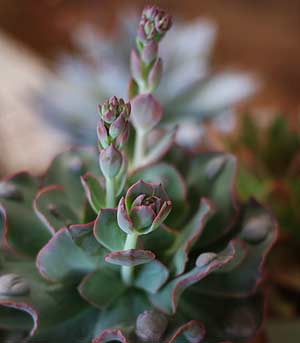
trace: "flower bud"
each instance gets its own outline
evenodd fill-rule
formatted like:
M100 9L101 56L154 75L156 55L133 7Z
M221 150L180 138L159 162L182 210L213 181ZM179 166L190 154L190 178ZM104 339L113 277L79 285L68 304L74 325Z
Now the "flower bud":
M144 132L148 132L158 124L161 119L162 115L162 109L158 101L156 101L154 97L150 94L141 94L137 96L132 100L132 112L131 116L133 125L136 129Z
M103 105L98 105L99 115L100 113L100 119L97 126L97 135L100 149L107 148L113 142L117 148L121 148L126 141L128 137L128 122L131 111L131 104L125 102L122 98L118 99L118 98L114 96L109 99L104 101Z
M163 335L167 327L168 323L168 318L162 313L156 310L147 310L137 316L136 325L136 335L142 340L152 342L160 342Z
M97 125L97 133L98 141L101 146L101 148L105 148L108 147L109 143L109 139L108 137L107 130L102 119L100 118Z
M142 67L140 59L135 50L133 50L131 51L130 62L131 74L136 81L138 83L142 81L143 80Z
M148 78L148 86L151 92L156 89L160 81L162 74L162 59L160 58L158 58L150 71Z
M114 120L110 126L109 130L109 134L110 136L113 140L117 138L124 130L126 126L126 121L124 117L124 114L122 114L115 120Z
M99 156L99 160L100 168L105 178L112 178L116 176L119 172L120 171L123 159L122 154L115 148L113 144L111 144L106 148L101 151Z
M153 39L145 44L142 52L141 55L142 60L144 61L146 65L148 65L156 58L158 51L158 44Z

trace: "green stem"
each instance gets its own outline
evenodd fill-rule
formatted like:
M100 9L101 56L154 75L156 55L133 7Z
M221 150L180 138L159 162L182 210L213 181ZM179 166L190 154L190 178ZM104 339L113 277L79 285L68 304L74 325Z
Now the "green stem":
M109 208L114 208L116 204L115 203L115 194L114 179L112 178L106 178L106 207Z
M145 132L137 130L136 133L135 148L134 152L133 167L136 168L142 165L144 157L145 157L146 149L146 140L147 136Z
M123 282L128 285L131 285L133 276L134 267L132 266L122 266L121 269L121 274ZM136 247L138 235L135 233L131 233L133 234L128 234L126 240L124 247L124 251L125 250L135 249Z

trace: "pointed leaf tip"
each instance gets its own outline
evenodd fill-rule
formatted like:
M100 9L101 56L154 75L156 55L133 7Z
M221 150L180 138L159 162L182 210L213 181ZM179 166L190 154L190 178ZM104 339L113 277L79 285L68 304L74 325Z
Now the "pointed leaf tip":
M106 262L118 265L125 266L134 266L146 263L148 263L155 259L155 255L150 251L144 250L131 249L127 250L117 251L107 254L105 257Z

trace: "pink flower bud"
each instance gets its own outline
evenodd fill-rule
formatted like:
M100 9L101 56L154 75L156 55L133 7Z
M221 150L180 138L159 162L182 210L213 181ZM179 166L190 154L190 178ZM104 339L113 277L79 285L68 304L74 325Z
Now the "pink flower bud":
M126 126L126 121L123 114L121 114L114 120L110 126L109 130L109 134L110 136L113 140L117 138L124 130Z
M108 147L109 143L109 139L107 134L107 130L102 119L100 118L97 125L97 134L98 140L102 148L104 148Z
M113 144L110 144L109 146L101 151L99 156L99 160L100 168L103 174L106 178L112 178L116 176L119 172L120 171L123 159L122 154L115 148Z
M148 65L156 58L158 51L158 44L153 39L145 44L143 49L141 55L142 60Z
M142 81L143 79L142 71L142 67L140 59L137 54L135 50L132 50L131 52L130 65L131 69L131 73L133 77L137 82L138 83Z
M155 90L157 87L160 81L162 74L162 67L163 69L162 63L162 59L160 58L158 58L150 71L148 77L148 86L151 91Z
M158 101L150 94L140 94L133 99L131 103L132 107L132 111L131 116L133 125L136 130L147 132L157 125L161 119L162 115L162 109Z

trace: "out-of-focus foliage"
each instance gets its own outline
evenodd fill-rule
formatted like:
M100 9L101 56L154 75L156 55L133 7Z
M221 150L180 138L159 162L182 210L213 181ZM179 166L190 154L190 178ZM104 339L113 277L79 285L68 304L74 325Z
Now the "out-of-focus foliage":
M300 257L299 251L300 243L300 213L299 209L300 199L300 117L296 116L292 118L279 114L267 113L269 118L259 115L244 114L240 119L240 125L235 136L227 140L228 147L240 157L240 164L237 177L237 187L239 195L243 199L254 196L270 207L279 221L280 231L280 240L271 255L269 262L269 275L276 285L272 292L271 301L271 310L273 314L285 317L300 316L300 304L299 300L300 290L300 273L299 269Z
M218 128L225 130L231 129L232 117L232 106L254 93L257 83L252 76L232 70L216 71L211 64L211 56L216 36L216 25L211 21L197 19L190 23L175 23L173 30L164 38L159 48L159 53L163 61L163 75L159 86L154 94L163 106L164 116L159 126L168 126L174 123L188 123L190 133L186 136L186 130L179 131L178 137L183 144L189 145L201 137L201 131L193 126L191 122L201 122L207 119L213 120ZM48 121L68 134L72 142L83 144L95 144L94 130L97 120L97 115L93 104L103 101L112 94L125 98L127 97L126 91L130 75L128 68L130 52L129 48L134 42L134 35L138 17L131 15L124 15L121 20L119 32L114 36L109 36L97 32L89 26L81 27L74 35L74 42L80 53L72 55L67 54L62 57L55 67L55 77L45 80L45 87L35 99L35 104L40 112Z

